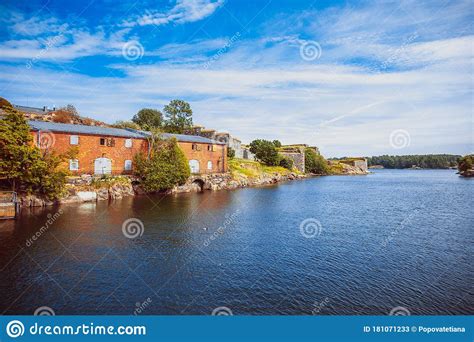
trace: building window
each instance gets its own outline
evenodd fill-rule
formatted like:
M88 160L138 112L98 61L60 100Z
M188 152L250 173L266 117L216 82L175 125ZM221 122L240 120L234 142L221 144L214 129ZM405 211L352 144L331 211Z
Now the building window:
M79 169L79 164L77 159L71 159L69 162L69 170L74 171L80 170Z
M201 148L199 144L193 143L192 146L192 150L199 151L201 150Z
M100 138L99 144L102 146L114 147L115 145L115 139L113 138Z
M212 145L208 145L207 148L208 151L212 151Z
M132 161L130 160L125 160L124 166L124 170L127 171L133 170L132 169Z
M125 142L125 147L127 148L131 148L132 146L132 139L126 139Z
M208 161L207 164L207 168L208 170L212 170L213 166L212 161Z
M78 145L79 143L79 136L75 135L71 135L70 138L70 145Z

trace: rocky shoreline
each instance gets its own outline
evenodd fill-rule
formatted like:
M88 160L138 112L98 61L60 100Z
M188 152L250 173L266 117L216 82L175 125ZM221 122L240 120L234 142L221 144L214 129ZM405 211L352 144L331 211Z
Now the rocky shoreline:
M102 179L93 177L89 175L84 175L80 177L69 177L67 185L67 193L61 198L55 201L47 200L34 195L20 195L19 200L20 206L24 208L29 207L42 207L60 204L94 202L120 199L124 197L147 194L141 187L137 179L132 176L122 176ZM291 172L285 175L277 173L267 173L255 178L238 177L234 178L231 173L200 175L191 176L185 185L175 187L167 191L166 194L170 194L194 192L205 190L231 190L239 188L262 186L299 179L307 178L308 176Z
M64 196L54 201L43 199L34 195L19 195L19 202L21 207L42 207L60 204L94 202L120 199L124 197L147 194L141 186L138 178L131 176L99 177L85 174L79 177L69 177ZM231 190L240 188L264 186L322 175L310 174L303 174L286 170L262 170L251 164L241 164L240 167L248 171L257 171L248 176L244 173L232 172L196 175L192 175L184 185L174 187L163 194L171 194L195 192L207 190ZM367 169L352 165L339 163L338 172L331 175L365 175L369 173Z

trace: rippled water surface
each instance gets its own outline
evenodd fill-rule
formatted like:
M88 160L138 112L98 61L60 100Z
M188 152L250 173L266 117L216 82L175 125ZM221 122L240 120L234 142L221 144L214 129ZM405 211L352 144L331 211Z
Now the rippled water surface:
M141 314L209 314L217 307L227 307L235 314L388 314L393 307L403 306L413 314L473 314L473 265L474 215L472 211L474 180L460 178L451 170L381 170L367 176L324 177L286 183L270 187L169 196L136 197L105 203L61 206L62 212L52 225L41 231L49 215L57 213L59 208L32 211L24 210L17 221L0 222L0 311L4 314L32 314L37 307L48 306L58 314L134 314L140 305ZM143 235L132 239L125 237L122 230L123 221L136 217L144 223ZM39 231L38 238L30 244L25 242Z

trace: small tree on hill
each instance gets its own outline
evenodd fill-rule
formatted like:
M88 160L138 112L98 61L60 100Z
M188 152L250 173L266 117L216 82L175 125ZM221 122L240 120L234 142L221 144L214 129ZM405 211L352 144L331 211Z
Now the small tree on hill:
M132 121L140 126L143 130L150 130L162 127L163 121L163 114L159 110L147 108L142 108L132 119Z
M192 118L193 113L189 103L185 101L176 99L177 100L172 100L169 104L164 107L165 116L166 118L164 127L166 132L172 133L183 134L186 129L191 128L193 123Z
M79 113L74 105L70 104L69 104L65 106L67 107L61 108L64 110L70 113L73 117L78 118L80 117Z
M255 156L257 160L269 166L275 166L279 165L280 159L281 159L275 146L273 142L266 140L258 139L250 142L250 150Z
M135 156L135 174L141 178L141 184L145 191L151 192L158 191L162 191L170 189L177 185L182 185L186 182L190 175L190 169L186 158L183 152L180 148L175 138L168 140L162 140L155 136L152 142L152 149L149 157L141 153Z

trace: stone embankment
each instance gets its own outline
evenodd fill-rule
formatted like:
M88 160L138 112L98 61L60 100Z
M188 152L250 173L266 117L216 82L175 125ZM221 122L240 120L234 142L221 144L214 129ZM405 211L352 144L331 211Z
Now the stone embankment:
M19 197L21 207L40 207L58 204L92 202L120 199L124 197L145 194L145 192L140 186L136 178L123 176L103 179L90 176L91 175L84 175L80 177L70 177L66 186L66 193L59 199L55 201L46 200L33 195L24 195ZM245 187L269 185L285 181L307 177L293 173L289 173L284 175L279 173L266 173L259 176L250 178L244 177L235 177L230 173L222 173L218 174L192 175L184 186L178 186L168 191L168 193L174 193L195 192L205 190L228 190Z
M187 183L182 186L175 187L169 192L174 193L178 193L205 190L230 190L240 188L256 186L263 186L296 179L306 178L306 176L291 172L287 174L283 174L277 172L273 173L264 173L256 177L235 176L230 173L201 175L191 176Z

